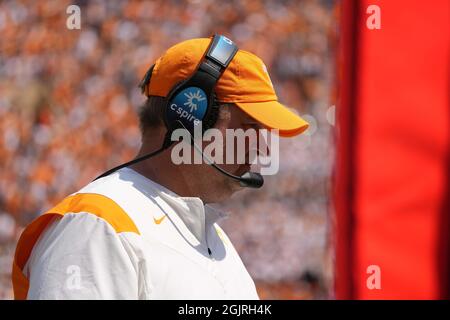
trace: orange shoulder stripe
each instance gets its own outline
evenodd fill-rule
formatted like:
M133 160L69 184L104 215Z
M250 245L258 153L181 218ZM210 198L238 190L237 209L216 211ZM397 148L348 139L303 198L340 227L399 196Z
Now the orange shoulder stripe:
M117 233L126 232L132 232L140 234L135 224L122 208L111 199L103 195L91 193L81 193L73 195L67 197L54 207L37 218L24 229L17 244L13 263L12 278L15 299L26 299L29 286L28 280L22 271L29 257L34 246L42 232L55 215L63 216L67 213L74 213L87 212L95 215L105 220L114 228Z

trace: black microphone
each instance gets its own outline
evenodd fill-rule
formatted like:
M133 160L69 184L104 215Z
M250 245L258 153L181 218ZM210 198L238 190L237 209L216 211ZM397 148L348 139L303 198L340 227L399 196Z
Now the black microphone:
M246 172L240 176L235 175L230 173L216 165L211 159L209 159L197 145L195 142L193 137L189 130L187 130L183 123L178 120L178 121L189 134L192 142L195 148L202 156L202 157L206 159L209 165L210 165L218 171L226 176L231 178L239 182L242 187L260 188L264 185L264 180L261 174L254 172L249 172L251 171Z
M249 172L251 171L246 172L240 176L237 176L230 173L221 168L209 160L203 153L203 152L197 149L202 155L204 157L207 159L210 165L221 173L235 180L239 181L241 186L243 187L258 188L262 187L264 183L264 180L261 174L254 172Z
M249 171L240 176L240 181L241 185L245 187L256 188L260 188L264 185L264 180L261 174L254 172Z

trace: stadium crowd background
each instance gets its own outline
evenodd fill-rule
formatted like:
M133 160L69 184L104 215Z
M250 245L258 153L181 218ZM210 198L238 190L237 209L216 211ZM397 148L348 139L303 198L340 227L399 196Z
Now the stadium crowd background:
M147 68L169 47L182 40L222 33L237 42L240 48L250 51L261 57L267 66L280 101L293 108L313 124L306 135L281 141L280 168L278 175L268 177L264 188L259 191L247 190L233 197L229 203L220 205L221 209L231 211L232 215L220 224L230 237L256 283L261 299L312 299L332 297L332 255L329 238L331 224L328 203L333 154L333 125L334 41L336 33L336 7L332 0L266 1L66 1L17 1L5 0L0 3L0 299L12 298L10 271L15 244L23 226L107 169L134 158L141 143L136 112L144 100L137 85ZM81 7L81 30L66 29L66 7L75 3Z

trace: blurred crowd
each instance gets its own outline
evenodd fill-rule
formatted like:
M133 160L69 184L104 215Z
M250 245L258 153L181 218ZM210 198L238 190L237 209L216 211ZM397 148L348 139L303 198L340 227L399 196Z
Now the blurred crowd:
M334 40L336 32L336 4L331 0L256 0L214 1L210 0L100 1L22 1L2 0L0 6L0 298L11 298L10 268L15 244L23 226L107 169L134 158L140 145L140 136L136 114L137 108L145 101L137 85L147 69L167 48L185 39L210 36L214 33L224 34L238 43L239 47L259 55L267 66L280 101L304 115L312 124L307 134L295 139L281 140L280 171L278 175L269 177L265 187L259 191L245 191L219 207L232 212L232 216L221 224L229 235L256 282L261 298L277 298L308 299L329 297L332 257L328 249L328 193L333 151L332 134L333 125L328 114L333 101L334 61ZM75 3L81 8L81 29L70 30L66 27L67 7Z

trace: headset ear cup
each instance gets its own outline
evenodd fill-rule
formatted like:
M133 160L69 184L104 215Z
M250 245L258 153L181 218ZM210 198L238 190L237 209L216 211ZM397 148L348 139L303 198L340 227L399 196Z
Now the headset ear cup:
M183 127L181 126L175 122L170 119L169 114L173 113L174 111L170 108L173 102L174 96L175 96L175 92L187 82L187 80L183 80L174 86L171 90L167 96L167 101L164 113L164 122L167 129L172 132L173 131L178 128L179 128Z
M203 133L207 130L211 128L213 128L217 121L219 115L220 109L219 102L217 101L215 93L213 92L212 94L211 103L207 114L203 120L202 123L202 129Z

